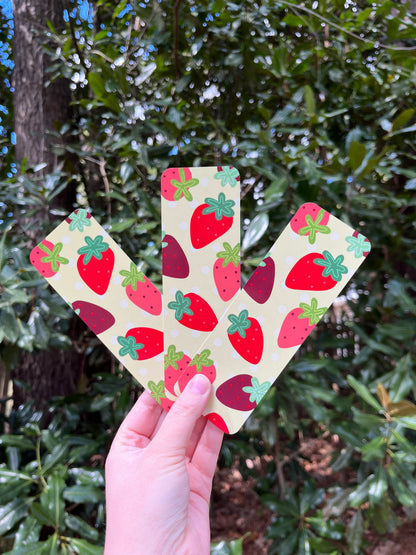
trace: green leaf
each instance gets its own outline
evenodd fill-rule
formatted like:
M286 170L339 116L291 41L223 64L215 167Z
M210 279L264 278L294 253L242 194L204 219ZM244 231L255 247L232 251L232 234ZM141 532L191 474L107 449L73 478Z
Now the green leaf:
M81 518L75 515L65 513L65 525L70 529L78 534L82 537L89 540L95 542L98 540L99 534L97 530L91 526Z
M376 459L382 460L385 455L387 446L386 438L381 436L373 439L363 447L361 451L362 455L362 459L366 462Z
M48 526L54 528L56 523L55 518L55 514L51 512L46 508L39 503L33 503L31 507L31 514L33 518L34 518L43 525Z
M352 375L348 375L347 380L349 384L363 400L379 412L383 410L380 404L370 392L366 386L355 379Z
M309 85L305 85L304 90L304 95L307 112L308 116L310 117L315 115L316 113L316 104L313 91L311 87Z
M398 115L392 122L391 131L396 131L401 128L409 122L412 118L415 112L415 109L411 108L405 110Z
M357 141L353 141L350 146L349 151L349 164L352 170L355 171L360 167L367 153L365 145Z
M0 437L0 445L6 447L6 446L17 447L22 450L34 450L35 448L34 444L23 436L21 435L13 435L5 434Z
M45 550L48 542L35 542L35 543L23 546L18 546L18 550L14 549L3 554L4 555L45 555Z
M21 523L16 533L15 538L14 549L32 545L39 540L39 537L42 526L43 525L32 516L28 515Z
M50 515L54 515L55 528L62 528L65 505L62 497L62 493L65 487L65 482L59 474L59 471L55 471L48 478L47 488L42 493L40 499L42 506L48 511Z
M89 72L88 75L88 82L94 94L100 99L101 99L107 94L105 88L105 83L100 74L99 74L95 72Z
M348 546L352 554L357 554L361 553L361 549L364 531L364 523L361 510L357 510L354 514L347 526L346 537L348 544Z
M261 213L256 216L250 223L245 233L242 243L242 250L246 251L255 245L261 238L265 233L269 225L269 218L268 213Z
M394 467L390 466L387 470L389 482L400 504L406 507L414 507L416 503L416 499L415 495L411 492L409 488L402 480L397 474Z
M78 484L73 486L66 488L63 493L63 497L68 501L76 503L96 503L101 502L104 498L104 491L93 485L84 485Z
M370 502L370 504L376 502L381 502L382 499L388 487L387 476L383 466L380 464L374 477L370 481L368 485L368 491Z
M80 555L103 555L103 548L92 544L82 539L72 538L69 540L69 544L74 551L76 553Z
M27 515L29 501L25 498L21 499L15 499L7 504L0 507L0 536L8 532L12 529L14 525Z

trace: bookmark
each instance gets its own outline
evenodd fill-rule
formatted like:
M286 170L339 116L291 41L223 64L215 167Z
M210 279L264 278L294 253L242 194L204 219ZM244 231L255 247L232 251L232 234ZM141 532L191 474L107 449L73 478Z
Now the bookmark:
M215 328L231 300L240 289L240 177L236 167L214 167L170 168L164 172L161 179L163 291L165 342L165 353L164 392L173 402L195 373L200 370L199 360L192 357L196 345L201 344ZM205 364L210 357L205 353ZM212 372L209 376L213 382L214 376Z
M262 398L331 305L370 251L371 245L366 238L314 203L306 203L300 207L262 262L252 275L243 289L235 298L219 323L194 357L199 357L203 373L216 373L212 394L205 413L206 417L227 433L236 433L258 404ZM205 366L207 353L209 353L209 365Z
M156 386L163 372L163 322L161 293L137 267L90 214L84 209L77 209L69 216L37 246L31 251L30 262L48 282L68 303L85 323L139 382Z

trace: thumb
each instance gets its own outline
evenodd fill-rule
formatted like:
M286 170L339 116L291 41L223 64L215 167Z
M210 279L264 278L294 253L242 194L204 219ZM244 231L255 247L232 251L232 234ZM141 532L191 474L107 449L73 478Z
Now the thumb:
M155 448L162 449L165 454L179 454L184 456L193 430L198 419L201 415L207 403L211 390L211 384L208 378L202 374L197 374L192 378L165 418L152 443Z

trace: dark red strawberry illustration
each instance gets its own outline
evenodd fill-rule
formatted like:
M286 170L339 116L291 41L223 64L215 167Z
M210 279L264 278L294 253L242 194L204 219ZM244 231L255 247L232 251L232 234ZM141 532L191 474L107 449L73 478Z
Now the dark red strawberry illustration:
M104 242L102 236L100 234L94 238L87 236L85 238L86 245L77 250L79 257L77 263L77 268L81 278L91 290L99 295L103 295L107 291L111 278L112 273L114 266L114 254L108 243Z
M116 339L122 348L118 351L120 356L129 356L134 360L145 360L154 357L163 351L163 332L150 327L139 327L135 328L131 328L124 337L120 336Z
M240 272L240 245L239 243L233 248L229 243L225 242L223 245L224 250L217 253L217 258L218 258L214 264L213 273L215 284L220 297L224 301L228 301L239 291L241 279Z
M218 323L217 317L209 304L201 297L194 293L189 293L185 295L180 291L176 291L175 300L168 303L168 308L169 308L175 311L175 317L178 322L188 328L200 331L212 331Z
M55 245L51 242L45 239L31 251L30 260L32 264L39 272L43 277L48 278L54 276L59 270L61 264L68 264L69 260L60 254L63 247L63 243L59 242Z
M292 230L302 236L307 236L310 244L314 244L316 240L316 233L330 234L330 228L326 225L329 220L329 213L314 203L309 202L302 205L295 214L290 223Z
M231 207L235 206L235 202L231 200L226 200L225 194L221 192L217 199L211 198L205 198L205 203L197 207L192 215L190 225L190 234L192 246L197 249L202 248L211 243L219 237L226 233L231 228L233 221L234 211Z
M160 292L144 274L143 272L139 271L132 261L130 264L130 270L122 270L119 272L124 278L121 285L126 288L126 294L131 301L137 306L150 314L157 315L161 314L162 308L162 297Z
M169 399L168 399L165 393L165 386L163 380L160 380L157 384L153 381L149 381L147 385L149 391L152 397L161 405L164 410L168 412L175 402Z
M286 286L291 289L320 291L332 289L342 279L342 275L347 273L347 267L342 264L344 256L339 254L335 259L326 249L322 254L318 253L311 253L304 256L298 260L289 273L285 282Z
M213 423L216 426L222 431L225 433L229 434L229 429L226 423L222 417L217 413L216 412L212 412L206 415L205 414L206 419Z
M371 245L368 239L364 236L356 231L354 231L352 236L346 237L346 241L350 244L349 245L346 252L354 252L355 258L359 258L362 256L367 257L371 249Z
M253 300L260 304L265 303L269 298L273 289L275 277L275 264L271 256L267 256L260 264L253 273L245 285L244 289Z
M248 411L252 410L258 405L262 398L271 386L270 382L266 382L260 383L257 378L248 374L240 374L231 378L219 386L216 391L216 396L219 401L226 406L239 411Z
M189 274L189 265L185 254L182 248L178 242L173 236L166 234L162 240L162 273L166 276L176 278L186 278Z
M182 392L185 388L189 381L198 373L204 374L208 377L211 383L215 382L216 375L216 369L214 364L212 360L208 358L211 353L209 349L205 349L199 354L195 355L195 356L181 374L178 381L179 390Z
M292 310L288 313L284 320L280 330L277 342L279 347L284 348L288 348L301 345L314 328L327 309L326 307L318 308L318 302L316 298L312 298L311 304L301 303L299 307Z
M91 330L97 335L109 329L115 322L114 316L107 310L93 303L85 301L77 300L72 303L72 308Z
M83 209L77 209L69 215L65 220L69 225L69 230L71 231L78 230L83 232L85 227L91 227L91 214L87 210Z
M182 351L177 352L175 345L169 345L167 349L167 354L165 354L164 369L164 377L165 387L167 391L174 395L176 395L174 388L182 373L186 371L191 360L189 356L185 355Z
M189 189L198 185L199 181L198 179L192 177L191 168L169 168L162 174L161 181L161 194L164 199L171 201L178 201L183 197L190 202L193 198Z
M227 331L230 342L236 351L247 361L252 364L257 364L260 362L263 352L264 341L262 329L258 321L254 318L248 317L248 312L245 308L238 316L233 314L227 316L231 324Z

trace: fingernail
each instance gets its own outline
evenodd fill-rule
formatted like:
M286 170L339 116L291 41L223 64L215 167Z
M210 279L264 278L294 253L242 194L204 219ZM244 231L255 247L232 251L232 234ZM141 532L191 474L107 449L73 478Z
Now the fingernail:
M193 377L188 386L191 391L200 395L204 395L210 388L211 385L209 379L204 375L202 374L198 374Z

